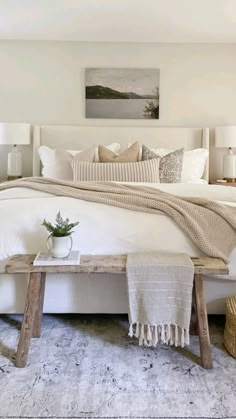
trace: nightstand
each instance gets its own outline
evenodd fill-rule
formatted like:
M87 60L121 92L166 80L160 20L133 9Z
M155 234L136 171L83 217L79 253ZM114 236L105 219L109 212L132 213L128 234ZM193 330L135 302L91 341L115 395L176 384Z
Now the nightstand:
M216 185L227 186L236 187L236 182L220 182L214 181L216 182L211 182L210 184Z

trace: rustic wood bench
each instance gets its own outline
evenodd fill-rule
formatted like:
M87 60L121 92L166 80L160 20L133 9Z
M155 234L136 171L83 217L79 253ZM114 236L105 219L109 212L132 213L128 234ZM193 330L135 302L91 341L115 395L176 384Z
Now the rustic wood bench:
M17 350L15 363L17 367L26 367L31 337L40 337L44 298L46 273L111 273L120 274L126 272L126 262L127 256L123 255L111 256L81 256L81 260L80 265L68 266L33 266L33 261L36 255L16 255L11 258L6 266L6 273L30 273L23 321ZM204 296L203 277L206 274L228 274L228 267L221 259L205 257L192 258L195 269L193 295L192 319L196 324L199 337L201 359L201 363L204 368L208 369L212 369L212 360L206 304ZM193 322L191 326L193 331Z

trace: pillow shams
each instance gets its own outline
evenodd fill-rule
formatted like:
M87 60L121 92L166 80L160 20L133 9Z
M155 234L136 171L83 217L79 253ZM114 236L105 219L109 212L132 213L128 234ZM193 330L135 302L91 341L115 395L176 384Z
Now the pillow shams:
M54 150L49 148L45 146L41 146L39 152L40 158L43 166L42 171L42 176L51 178L67 180L73 180L73 173L72 169L71 164L73 157L68 151L60 149L56 149ZM76 155L78 160L95 161L95 146L88 149L79 152L78 151Z
M181 182L189 182L201 179L203 177L206 164L207 160L209 156L209 150L205 148L196 148L198 149L189 150L184 152L183 163L182 178ZM161 157L162 157L175 150L165 149L164 148L154 149L152 148L151 150Z
M209 152L207 149L201 148L200 148L184 152L183 167L182 178L182 182L188 182L193 181L193 182L202 178L204 174L206 163L209 156Z
M42 165L42 176L51 178L67 180L73 180L73 173L71 165L72 160L74 155L80 154L80 159L88 161L98 161L98 148L94 146L86 150L70 150L56 149L52 149L46 146L40 146L38 151ZM114 143L107 146L111 151L118 152L120 148L120 144Z
M113 143L104 147L105 149L110 151L116 155L120 150L120 144L118 143ZM82 150L77 151L73 150L66 150L73 156L77 154L79 152L84 151ZM99 155L98 148L100 147L96 147L95 160L97 162L99 162Z
M156 153L144 145L142 147L142 159L143 161L159 157L160 159L159 173L160 179L160 183L181 183L181 176L182 172L183 162L184 149L177 150L168 154L163 157L158 156Z
M193 182L202 178L204 174L206 163L209 156L209 150L205 148L196 148L198 149L189 150L184 152L183 161L182 177L181 182L184 183L189 182ZM154 152L157 156L163 157L170 153L174 151L169 149L161 148L155 149L150 147L150 150Z
M159 183L159 157L154 159L141 162L133 162L123 163L119 162L115 163L95 163L80 161L73 159L72 164L73 172L74 176L73 178L75 182L82 181L106 181L129 182L136 182Z

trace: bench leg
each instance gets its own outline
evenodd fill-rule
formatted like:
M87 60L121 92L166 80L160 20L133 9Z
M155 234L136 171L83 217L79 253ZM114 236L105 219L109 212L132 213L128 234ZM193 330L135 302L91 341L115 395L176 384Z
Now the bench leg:
M195 280L193 284L192 297L192 304L191 313L190 330L190 335L198 336L199 335L198 331L198 327L197 310L196 305L195 288Z
M26 302L23 321L21 329L19 341L16 356L16 367L22 368L26 366L27 360L33 328L34 323L35 315L39 301L41 284L41 273L31 273L30 276L27 292Z
M46 273L41 273L40 290L40 294L39 299L36 310L34 322L33 326L32 337L37 338L41 336L41 329L42 319L44 300L45 287L46 277Z
M200 347L201 361L203 368L208 369L212 369L213 367L211 351L210 342L208 323L207 310L204 296L203 279L202 274L195 274L194 279L195 290L196 304L197 313L198 327Z

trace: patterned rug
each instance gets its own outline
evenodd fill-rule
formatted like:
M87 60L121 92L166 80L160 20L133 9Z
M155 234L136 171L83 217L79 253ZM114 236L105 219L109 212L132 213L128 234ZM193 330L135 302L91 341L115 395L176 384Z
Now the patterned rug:
M44 315L42 338L32 340L27 369L17 369L12 362L12 357L15 351L20 327L21 316L11 316L1 315L0 323L0 418L55 418L83 419L88 418L117 418L121 419L178 418L236 418L236 360L228 355L222 344L224 321L223 317L214 317L210 319L212 347L214 362L214 369L210 371L203 370L197 362L199 350L197 337L191 337L191 347L183 350L160 346L156 349L138 347L137 342L127 336L128 325L127 316L113 315Z

